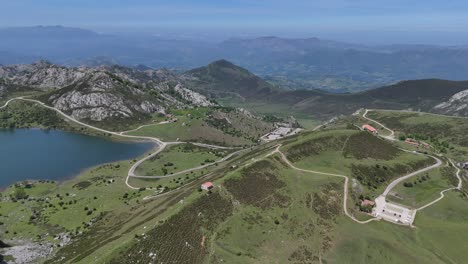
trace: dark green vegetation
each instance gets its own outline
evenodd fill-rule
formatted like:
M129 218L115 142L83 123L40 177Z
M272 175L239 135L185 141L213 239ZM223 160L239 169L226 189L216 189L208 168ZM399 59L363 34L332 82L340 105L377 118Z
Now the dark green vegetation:
M390 160L401 154L401 151L396 148L390 143L379 138L369 133L358 133L350 136L343 151L345 156L351 156L359 160L370 158L381 160Z
M450 156L460 160L464 160L468 159L468 140L466 137L466 132L468 128L468 119L419 113L399 112L385 111L372 111L368 113L369 117L382 123L398 132L396 136L403 140L406 138L411 138L431 144L435 149L428 149L437 152L446 153ZM429 150L422 149L424 152Z
M219 224L224 221L232 214L233 208L232 202L218 193L212 193L199 198L191 204L183 208L181 211L165 220L162 224L142 235L135 238L136 242L109 263L121 263L122 259L125 259L125 263L136 263L157 261L167 263L203 263L204 259L209 255L209 244Z
M52 128L57 128L64 129L68 127L68 124L57 114L53 111L33 103L19 101L10 103L8 107L0 109L0 128L29 128L33 127Z
M240 178L232 178L225 181L225 185L228 191L233 195L234 199L239 200L242 204L251 205L263 209L267 209L273 206L278 206L282 208L287 208L290 202L288 197L278 192L278 189L285 187L285 183L277 178L275 174L275 168L271 162L265 161L260 161L247 168L242 170Z
M421 160L412 162L407 162L403 164L396 164L389 167L386 165L375 164L375 166L356 164L351 164L351 175L363 184L367 186L372 189L376 189L383 185L384 183L388 183L397 176L402 176L416 170L432 165L435 162L431 159L425 159Z

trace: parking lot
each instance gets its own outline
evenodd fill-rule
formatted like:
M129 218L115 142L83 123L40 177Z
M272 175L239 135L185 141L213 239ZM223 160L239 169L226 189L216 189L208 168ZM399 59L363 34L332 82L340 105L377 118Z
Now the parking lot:
M408 225L412 225L416 212L416 211L411 209L404 206L393 203L387 202L384 196L379 196L376 200L376 206L374 209L373 214L374 216L394 223L398 223Z

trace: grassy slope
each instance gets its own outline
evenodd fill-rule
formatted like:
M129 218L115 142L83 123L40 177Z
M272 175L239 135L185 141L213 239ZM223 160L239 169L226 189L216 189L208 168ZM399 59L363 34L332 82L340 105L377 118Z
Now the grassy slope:
M214 119L209 116L214 112L207 109L198 109L194 110L178 111L174 113L179 121L167 124L144 127L136 131L130 133L131 135L152 136L158 137L164 141L193 141L235 146L246 145L252 145L260 136L265 134L273 129L273 125L251 118L243 118L238 114L231 112L226 114L232 123L225 132L222 127L215 127L206 121Z
M448 155L458 159L468 159L468 140L465 134L468 128L468 119L451 117L439 116L430 114L383 111L371 111L367 116L380 122L401 134L407 135L412 134L422 135L431 138L440 142L446 141L449 145L449 147L445 149L448 151ZM437 146L437 142L427 140L427 142Z
M181 145L176 145L168 147L166 150L154 157L144 162L137 168L136 173L138 175L168 175L192 168L209 163L211 163L225 156L229 151L217 151L206 148L199 147L189 144L183 144ZM164 173L163 169L168 171Z
M445 198L438 203L419 212L415 222L416 228L412 229L382 222L376 222L365 225L356 224L347 219L341 219L336 231L341 235L328 257L329 263L464 263L468 255L468 250L465 240L465 235L468 229L467 221L468 212L467 201L461 198L460 194L456 192L451 192L446 194Z
M34 235L39 234L43 236L48 232L52 235L58 232L73 232L86 229L83 224L98 216L102 213L114 210L124 210L132 207L127 202L141 196L140 192L129 191L124 182L127 171L131 165L131 161L123 161L96 167L89 170L77 177L60 184L42 183L36 183L34 188L25 190L32 200L21 200L15 203L11 200L2 202L0 212L3 216L5 224L1 228L2 233L8 230L7 238L20 238L35 237L26 233L40 225L43 230L35 230ZM3 195L8 196L15 192L16 187L11 187L4 191ZM30 217L35 210L37 217L34 221L37 225L30 224ZM127 192L131 193L128 199L121 198ZM94 211L88 215L85 206Z
M392 190L392 194L386 198L392 201L415 208L422 206L434 200L439 197L442 190L454 187L449 178L456 178L455 174L456 170L452 167L448 167L444 166L419 175L411 179L406 181L406 183L412 183L414 187L405 187L402 182ZM423 175L426 179L429 175L429 179L422 180Z
M399 167L400 165L409 166L412 164L417 167L428 164L433 163L430 159L420 155L416 155L400 151L388 142L377 138L367 133L354 130L331 130L308 134L305 133L299 136L295 142L283 147L283 149L290 160L294 162L298 167L306 169L343 174L356 177L365 169L368 177L382 177L386 174L384 182L379 182L371 180L373 186L377 187L377 192L394 177L401 176L410 171L408 167ZM368 175L373 173L377 175Z
M225 183L226 188L240 204L236 208L235 215L231 217L219 227L217 237L212 240L213 254L210 259L230 263L302 263L306 261L317 260L327 251L334 236L333 230L336 217L341 214L342 196L342 180L308 173L300 173L283 166L273 158L268 162L260 162L243 171L235 173Z

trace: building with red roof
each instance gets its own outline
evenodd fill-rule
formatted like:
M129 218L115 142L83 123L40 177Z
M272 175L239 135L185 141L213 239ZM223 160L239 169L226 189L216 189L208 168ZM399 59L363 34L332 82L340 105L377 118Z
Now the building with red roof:
M366 124L362 126L362 129L366 131L368 131L372 133L377 133L377 130L373 127L368 124Z
M208 191L214 187L214 186L212 182L206 182L202 184L201 187L202 190Z
M361 206L373 206L376 204L374 203L376 202L372 201L366 199L362 201L361 202Z

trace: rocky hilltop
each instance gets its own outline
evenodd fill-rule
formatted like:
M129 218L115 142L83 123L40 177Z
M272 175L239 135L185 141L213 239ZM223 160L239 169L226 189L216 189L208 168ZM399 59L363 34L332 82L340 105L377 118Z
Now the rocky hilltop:
M434 109L438 112L445 114L459 116L468 116L468 89L457 93L453 95L450 99L435 106Z
M118 66L103 66L94 68L86 67L65 67L56 65L43 61L31 64L6 66L0 67L0 92L4 94L18 86L43 91L44 95L40 96L40 100L65 112L77 119L96 121L127 118L140 118L155 113L165 114L168 108L183 108L201 106L211 106L216 105L202 95L185 87L176 75L165 69L157 70L140 70Z

